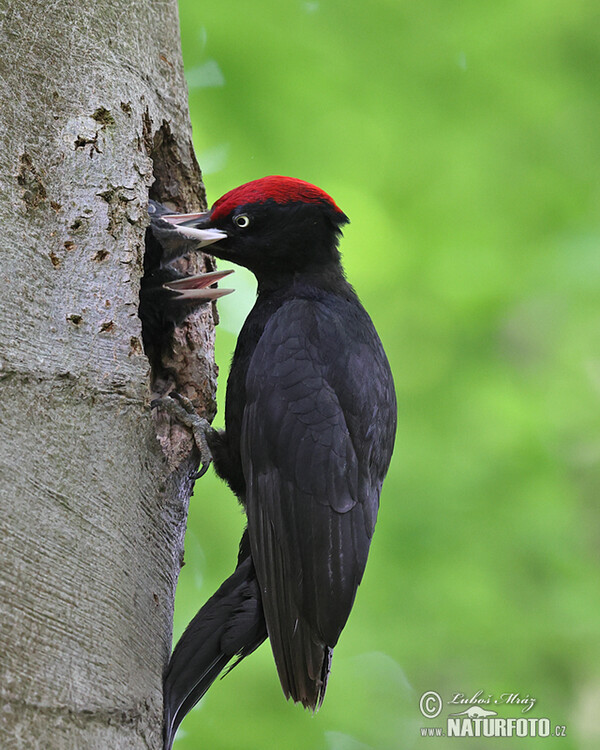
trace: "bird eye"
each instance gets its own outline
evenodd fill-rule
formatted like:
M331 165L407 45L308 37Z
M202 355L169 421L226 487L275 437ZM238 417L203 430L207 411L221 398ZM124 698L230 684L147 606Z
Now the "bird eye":
M246 228L250 225L250 220L248 216L244 214L241 214L234 217L233 220L236 225L241 228Z

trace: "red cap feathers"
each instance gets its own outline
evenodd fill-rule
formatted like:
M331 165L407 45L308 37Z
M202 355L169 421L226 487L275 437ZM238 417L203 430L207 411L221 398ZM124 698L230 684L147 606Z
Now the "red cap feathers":
M319 188L305 181L299 179L281 176L268 176L244 184L228 192L216 201L212 208L211 220L215 221L227 216L239 205L265 202L270 199L280 204L298 201L309 203L316 203L327 204L342 215L343 213L328 194Z

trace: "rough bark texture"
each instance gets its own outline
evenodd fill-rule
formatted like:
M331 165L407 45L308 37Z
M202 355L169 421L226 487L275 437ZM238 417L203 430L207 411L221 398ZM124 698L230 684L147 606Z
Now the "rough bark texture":
M137 305L143 258L148 190L157 198L187 209L203 206L199 172L193 154L181 60L176 1L103 0L48 3L37 0L5 0L0 9L0 284L0 747L6 749L160 748L162 727L161 676L171 645L173 595L181 557L193 457L188 433L149 410L153 390L164 391L173 383L211 414L216 372L212 358L212 310L196 315L181 329L160 373L151 373L143 351Z

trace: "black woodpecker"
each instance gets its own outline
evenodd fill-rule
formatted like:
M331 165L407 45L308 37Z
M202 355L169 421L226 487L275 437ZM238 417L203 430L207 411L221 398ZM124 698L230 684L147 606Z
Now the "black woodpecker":
M209 447L202 457L204 466L212 459L217 474L227 483L245 509L248 524L240 543L237 568L195 616L175 648L165 675L165 749L170 750L178 724L232 659L235 665L269 637L284 695L314 711L323 703L333 650L350 613L364 571L376 521L382 484L392 455L396 425L396 401L391 371L378 334L344 273L337 244L348 218L324 191L302 180L272 175L243 185L222 196L205 214L173 215L155 204L152 231L168 259L210 242L212 254L250 269L258 279L257 299L239 335L227 384L224 430L216 431L202 420L195 420Z

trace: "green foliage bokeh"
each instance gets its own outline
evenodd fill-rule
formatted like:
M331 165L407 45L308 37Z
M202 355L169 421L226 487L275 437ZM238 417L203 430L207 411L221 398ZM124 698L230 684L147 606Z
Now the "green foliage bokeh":
M211 203L229 188L269 173L301 177L325 189L351 218L342 246L346 270L380 332L394 371L400 408L397 442L367 571L352 615L335 653L326 703L315 717L283 699L268 644L216 684L184 723L175 750L297 750L392 750L415 747L497 747L591 748L600 746L600 594L598 491L600 487L600 178L600 11L595 3L578 0L437 1L348 3L341 0L200 3L180 0L182 38L196 149ZM231 493L211 475L199 482L191 504L185 559L177 596L175 637L233 568L244 519ZM452 706L433 722L419 713L419 697L427 690L498 696L507 691L535 697L537 706L524 716L544 717L567 727L565 739L421 739L420 727L440 725ZM239 269L232 278L238 293L220 301L217 357L221 370L217 426L221 426L225 378L236 334L254 298L253 278ZM499 707L499 716L521 716L520 708Z

